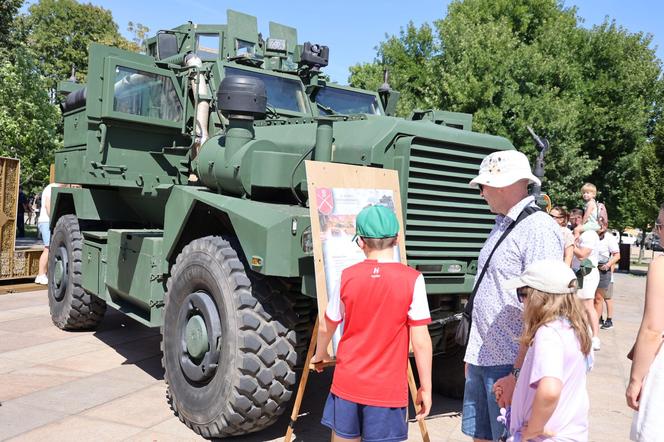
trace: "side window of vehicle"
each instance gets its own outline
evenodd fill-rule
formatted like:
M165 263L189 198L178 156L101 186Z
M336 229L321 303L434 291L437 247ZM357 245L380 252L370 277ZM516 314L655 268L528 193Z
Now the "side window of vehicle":
M196 34L196 54L203 60L216 60L219 56L219 45L220 41L219 34L214 33L212 34Z
M158 74L122 66L115 66L115 79L113 93L113 111L122 113L175 122L182 121L182 106L176 90L171 78Z

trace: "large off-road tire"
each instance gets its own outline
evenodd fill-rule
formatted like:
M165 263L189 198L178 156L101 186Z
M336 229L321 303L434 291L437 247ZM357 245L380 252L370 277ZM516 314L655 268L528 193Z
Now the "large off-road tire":
M81 260L83 239L79 227L79 223L76 215L64 215L57 222L49 245L48 274L48 295L51 317L54 324L61 329L72 330L85 330L94 329L102 319L106 310L106 302L84 290L82 286Z
M271 279L249 278L241 261L229 242L219 237L211 236L195 240L186 246L178 256L167 284L162 332L163 363L168 390L169 403L180 420L196 432L208 438L241 435L260 430L272 424L285 409L291 397L296 380L294 369L298 358L295 348L297 342L296 331L288 327L298 322L290 303L284 295L272 289Z
M308 348L314 323L317 313L317 304L316 299L303 295L299 284L296 284L289 280L264 276L250 271L248 275L252 285L252 291L259 293L270 305L270 310L274 311L280 322L290 330L294 330L296 334L296 339L294 347L298 356L296 368L300 368L304 365L304 361Z

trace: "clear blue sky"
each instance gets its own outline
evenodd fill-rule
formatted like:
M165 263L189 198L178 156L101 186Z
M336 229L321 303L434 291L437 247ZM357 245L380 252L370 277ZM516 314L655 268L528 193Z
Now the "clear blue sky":
M373 61L377 44L385 39L385 34L394 35L411 20L418 26L426 22L430 23L445 16L449 0L417 0L405 1L383 0L356 1L340 0L325 3L299 0L266 1L262 0L228 0L222 1L198 0L78 0L101 6L112 11L115 20L127 38L126 26L129 21L138 22L150 28L150 36L160 29L169 29L190 20L199 24L226 23L226 8L254 15L258 18L258 27L264 36L268 35L268 22L273 21L297 28L299 42L310 41L330 46L330 64L325 70L335 82L347 83L348 68L356 63ZM645 32L653 35L653 46L657 46L658 57L664 60L664 2L653 0L581 0L571 1L567 0L565 6L576 6L586 28L601 23L607 16L632 32ZM36 0L26 0L27 5Z

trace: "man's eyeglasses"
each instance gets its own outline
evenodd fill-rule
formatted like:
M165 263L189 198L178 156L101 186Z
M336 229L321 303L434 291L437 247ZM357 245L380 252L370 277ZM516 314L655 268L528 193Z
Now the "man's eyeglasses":
M655 228L658 232L659 231L662 229L663 224L658 222L655 222Z
M481 194L483 191L483 186L482 184L478 184L478 187Z
M517 296L519 302L523 303L525 299L526 299L528 295L528 291L529 291L527 287L519 287L521 288L517 288L516 292Z

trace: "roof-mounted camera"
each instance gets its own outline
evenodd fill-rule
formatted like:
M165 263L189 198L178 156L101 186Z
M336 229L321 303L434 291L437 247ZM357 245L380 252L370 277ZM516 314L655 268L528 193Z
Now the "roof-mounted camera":
M313 44L309 42L305 42L303 45L303 49L301 55L299 64L308 66L310 70L316 72L320 70L320 68L328 65L329 55L329 47L317 44Z

